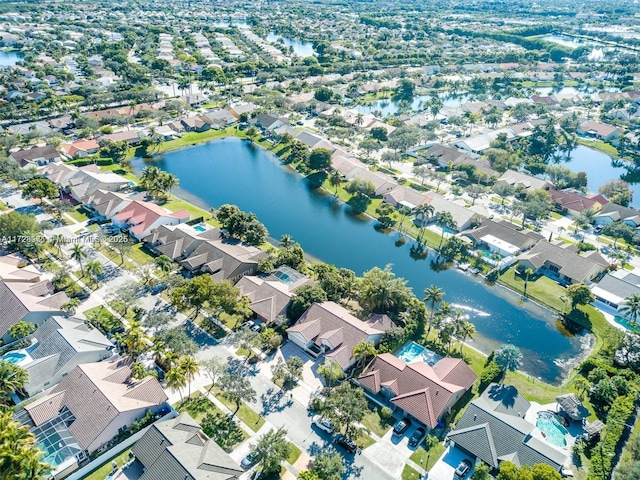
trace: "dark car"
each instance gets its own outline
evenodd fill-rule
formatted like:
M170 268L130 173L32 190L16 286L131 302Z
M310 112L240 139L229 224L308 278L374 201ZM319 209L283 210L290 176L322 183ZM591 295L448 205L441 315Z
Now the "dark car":
M168 286L167 284L161 283L153 287L151 291L152 295L155 295L165 290Z
M73 298L76 298L80 300L85 300L89 298L91 294L91 292L83 289L79 292L73 295L72 294Z
M454 477L457 479L464 479L466 476L470 471L472 467L472 465L471 461L467 459L463 459L460 463L456 469L454 473Z
M394 425L393 429L393 433L396 435L401 435L408 429L411 424L411 421L407 418L403 418Z
M410 438L408 443L409 447L416 447L419 445L423 438L426 433L425 429L421 427L420 427L415 430L415 431Z
M348 452L352 454L357 453L358 449L357 445L350 439L341 434L339 434L334 437L334 443L335 443L343 448Z

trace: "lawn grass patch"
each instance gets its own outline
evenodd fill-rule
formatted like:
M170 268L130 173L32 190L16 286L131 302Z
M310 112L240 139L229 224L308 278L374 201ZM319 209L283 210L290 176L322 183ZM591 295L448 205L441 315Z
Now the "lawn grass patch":
M531 298L551 308L556 311L561 312L566 309L565 293L565 289L553 280L545 276L530 275L527 287L527 297ZM517 266L515 265L501 274L498 281L520 294L524 294L524 288L526 275L520 275L516 273Z
M402 472L401 479L404 480L419 480L422 478L421 477L420 473L408 465L405 465L403 470Z
M371 405L370 406L371 409L364 417L361 422L365 427L379 437L382 437L392 426L393 419L383 419L379 413L379 409Z
M255 432L257 432L265 422L264 418L259 413L255 411L244 402L241 403L235 415L241 420L250 428ZM226 406L231 412L235 412L237 407L235 403L227 398L221 390L217 387L213 387L212 392L218 400Z
M364 449L374 444L375 444L375 440L370 436L363 432L361 432L359 436L355 439L355 443L362 449Z
M441 441L435 445L428 451L422 446L418 447L410 457L412 461L426 470L430 470L439 458L441 457L445 450L445 446Z
M86 480L104 480L113 470L112 462L114 461L120 466L126 463L129 459L129 454L132 447L129 447L120 453L109 458L105 460L105 462L87 476L83 478Z
M127 256L132 260L140 265L145 265L153 263L155 257L148 252L145 247L143 243L139 243L135 245L127 252Z
M564 218L561 214L552 211L550 214L551 218L558 220Z
M112 332L118 328L123 327L122 322L106 308L103 306L97 306L84 312L85 316L93 326L105 334Z
M72 218L78 222L81 222L86 221L90 218L84 213L83 212L83 207L77 207L77 208L70 210L66 213Z
M582 145L586 146L604 153L614 158L618 158L619 154L617 148L610 144L603 141L597 140L591 140L582 138L578 138L578 143Z
M301 454L301 450L294 444L290 442L288 442L288 446L289 452L286 459L287 462L292 465L297 461Z

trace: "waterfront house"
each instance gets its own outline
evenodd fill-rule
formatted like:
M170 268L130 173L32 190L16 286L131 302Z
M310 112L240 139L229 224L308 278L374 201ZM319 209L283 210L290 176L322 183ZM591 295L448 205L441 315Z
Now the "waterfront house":
M264 132L271 132L280 127L285 125L289 125L289 122L287 121L271 115L260 113L250 120L249 122L259 128Z
M427 199L426 203L434 207L434 214L427 219L429 223L436 223L438 213L443 212L449 212L457 225L453 230L457 232L461 232L471 228L475 221L483 218L480 214L476 212L474 208L468 208L464 205L460 205L445 198L436 192L430 191L425 195ZM415 218L422 223L422 216L419 215Z
M189 480L231 480L238 479L245 471L219 446L203 432L199 424L187 413L183 413L174 418L162 419L152 424L140 439L132 447L131 452L135 457L134 464L141 464L139 470L143 472L138 480L163 480L170 478Z
M171 260L176 261L186 258L202 243L207 240L200 236L202 232L198 232L192 227L185 224L180 224L175 226L167 225L162 225L157 228L152 230L143 240L148 247L159 255L167 255ZM212 229L212 231L208 231L210 239L216 240L221 238L219 229Z
M0 281L0 303L2 307L0 317L0 337L4 340L10 340L9 330L11 326L21 321L31 322L37 326L44 322L50 315L63 315L62 305L70 301L65 292L54 293L53 284L48 279L35 283L4 281Z
M507 170L497 180L498 183L505 183L516 188L521 188L524 190L535 190L539 189L548 190L554 185L550 182L524 173L511 170Z
M402 411L404 415L412 417L431 429L435 428L451 410L460 399L471 387L478 377L462 359L447 357L441 359L432 366L422 361L407 363L388 352L377 356L358 378L358 383L372 395L381 397L385 401L390 402L393 407Z
M385 175L369 171L363 167L358 167L344 176L349 181L357 179L369 181L373 184L375 189L374 194L376 196L382 196L390 192L394 189L398 187L397 183Z
M215 110L206 113L202 115L203 120L207 121L213 129L223 129L237 122L238 119L227 110Z
M502 257L515 256L532 248L538 241L542 240L542 236L530 230L518 230L515 225L504 220L497 220L485 219L479 226L464 233L473 243L474 248L485 250L493 254L497 254Z
M195 116L193 117L182 118L181 122L184 127L185 131L190 132L203 132L209 130L211 126L206 118L206 117Z
M615 222L620 221L633 228L637 228L640 227L640 211L630 207L626 207L610 202L605 205L595 218L595 225L600 226L606 225Z
M28 404L14 415L15 419L24 425L28 426L44 450L44 461L59 469L70 468L76 463L102 447L126 430L134 422L141 419L148 410L154 413L169 412L170 408L166 403L168 398L157 379L151 376L138 380L133 377L130 366L131 359L116 358L112 360L77 365L49 394Z
M564 285L585 282L594 281L608 269L610 263L596 251L588 251L581 255L577 251L577 246L562 242L552 243L542 239L530 250L519 257L518 271L523 272L528 269L553 279Z
M595 213L599 212L608 202L603 196L598 194L587 196L570 191L560 191L552 188L549 193L557 211L563 214L567 214L571 216L576 217L587 210L590 210Z
M312 304L294 325L287 329L288 338L306 352L315 357L323 355L326 360L336 362L344 372L356 362L353 354L353 349L360 341L368 341L377 346L385 330L392 327L391 322L381 322L378 317L373 318L368 322L361 321L343 307L330 301Z
M128 144L133 146L137 145L140 141L139 131L129 130L124 131L116 132L117 133L107 134L103 135L98 138L98 143L102 145L108 142L124 142Z
M568 459L566 454L545 441L534 425L523 418L531 405L514 387L494 383L489 385L479 398L472 401L456 425L456 428L447 435L452 447L462 450L465 454L483 461L493 469L499 469L501 462L508 461L519 466L541 464L550 465L555 471L560 471Z
M621 135L622 131L615 126L595 121L588 121L580 124L577 129L577 134L595 138L599 140L610 142Z
M84 318L76 317L51 316L40 325L31 336L37 342L29 348L25 359L19 364L28 374L29 380L23 389L31 396L57 384L79 364L86 363L99 362L112 356L115 346L98 330L89 326Z
M9 158L15 161L22 168L39 167L47 165L50 163L60 161L60 154L53 145L47 145L42 147L35 147L27 149L23 149L10 153Z
M596 284L592 288L592 292L595 296L597 300L617 311L622 307L625 300L634 295L640 295L640 276L624 269L620 269L607 274Z
M383 201L397 208L403 206L412 209L428 202L427 196L411 188L400 185L383 195Z
M287 266L282 266L267 275L257 276L244 276L237 282L236 286L240 291L240 296L249 298L249 308L254 312L255 318L267 323L275 321L278 316L284 316L292 296L299 287L313 283L308 277Z
M154 203L134 200L117 213L111 216L112 221L115 226L123 230L127 230L131 236L139 240L149 235L152 230L162 225L176 225L187 221L190 217L190 213L184 209L177 212L172 212Z
M67 157L72 158L83 158L89 155L97 153L100 147L98 143L95 139L80 139L68 144L62 145L60 148Z

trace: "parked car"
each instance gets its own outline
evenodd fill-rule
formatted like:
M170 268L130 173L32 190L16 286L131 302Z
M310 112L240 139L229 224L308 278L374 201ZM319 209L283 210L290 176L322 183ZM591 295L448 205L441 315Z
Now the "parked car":
M596 234L600 234L602 232L603 228L600 224L593 229L593 232Z
M341 434L339 434L334 437L333 441L338 445L344 449L349 453L354 454L358 451L358 448L354 441Z
M151 293L153 295L155 295L165 290L168 286L168 285L164 283L159 283L161 284L158 284L152 288Z
M397 422L394 426L393 429L393 433L396 435L401 435L408 429L411 424L411 421L407 418L405 417Z
M248 469L255 463L255 459L254 454L250 453L242 459L240 463L240 464L244 469Z
M425 429L421 427L420 427L415 430L415 431L410 438L408 443L409 447L416 447L420 444L426 433Z
M76 298L80 300L85 300L89 298L91 294L91 292L83 289L79 292L72 295L73 298Z
M454 473L454 477L461 480L465 478L466 476L470 471L472 467L472 462L468 459L463 459L460 463L456 469Z
M312 418L312 423L317 427L325 432L329 433L329 434L333 433L333 430L331 422L327 419L323 417L320 415L314 415Z

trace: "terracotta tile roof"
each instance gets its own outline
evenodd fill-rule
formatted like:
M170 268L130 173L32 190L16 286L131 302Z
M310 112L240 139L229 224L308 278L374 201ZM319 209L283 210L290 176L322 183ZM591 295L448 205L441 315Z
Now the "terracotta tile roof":
M172 212L154 203L138 201L131 201L131 203L114 216L118 221L124 221L128 224L133 225L130 229L135 235L141 235L155 223L159 219L163 217L174 218L182 220L187 218L191 215L185 209L177 212Z
M466 364L463 360L446 357L442 359L432 367L421 361L408 364L391 354L387 353L377 356L362 375L358 379L361 385L366 389L378 394L383 387L388 387L396 396L392 398L391 402L403 409L431 428L435 427L440 419L453 395L466 391L478 377Z

